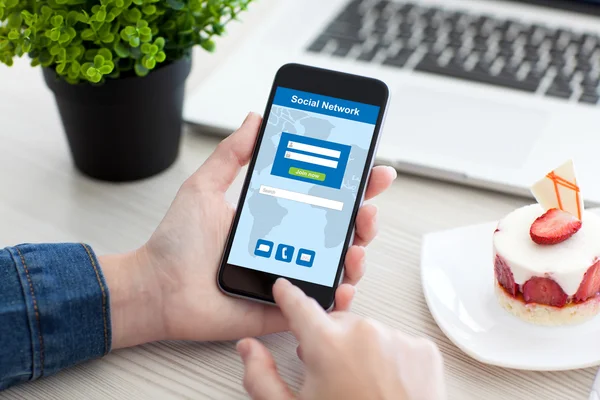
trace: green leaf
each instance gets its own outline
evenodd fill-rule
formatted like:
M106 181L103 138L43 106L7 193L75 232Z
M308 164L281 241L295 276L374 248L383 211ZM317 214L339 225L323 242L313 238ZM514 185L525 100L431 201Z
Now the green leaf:
M165 61L166 57L166 54L164 52L160 51L155 56L156 61L160 63Z
M93 67L92 63L87 62L82 65L81 65L80 69L83 74L86 74L88 70L88 69L93 68Z
M112 58L112 54L109 49L103 48L101 49L99 49L97 54L103 58L103 60L107 61L111 61L113 57Z
M81 68L81 66L78 61L73 61L71 64L70 71L78 74Z
M210 52L214 51L215 49L215 45L214 41L210 40L205 40L200 43L201 47Z
M64 44L70 41L71 39L70 35L66 32L64 32L60 34L58 42L61 44Z
M133 0L133 3L137 5L141 5L139 6L143 5L144 1L142 0Z
M142 14L139 9L135 8L133 8L126 13L126 18L129 22L133 23L137 23L142 18Z
M64 71L65 71L66 63L61 63L60 65L59 63L56 69L56 72L61 75L63 75Z
M66 49L67 55L67 59L71 61L75 60L76 58L80 56L81 52L81 49L77 47L73 47L73 46Z
M51 24L55 27L60 27L63 23L63 17L60 15L54 15L51 20Z
M58 55L61 49L61 47L57 45L53 45L53 46L49 48L49 53L54 56Z
M147 15L152 15L156 13L156 6L152 5L147 5L142 8L142 12Z
M140 44L140 38L138 37L132 37L129 41L130 46L133 47L138 47Z
M167 3L172 9L176 10L180 10L184 8L185 4L183 1L179 0L167 0Z
M98 73L97 73L92 76L89 77L89 81L93 83L98 83L102 79L102 75Z
M103 65L105 60L103 56L99 54L94 57L94 61L93 63L95 68L99 68Z
M30 26L34 24L36 19L37 19L37 15L35 15L35 16L28 11L27 10L23 10L21 13L22 16L25 22L28 26Z
M9 29L20 29L22 24L23 19L20 13L18 12L14 12L9 15L6 26Z
M127 47L123 42L119 41L115 44L115 45L114 49L117 55L122 58L128 57L130 53Z
M148 26L148 22L146 20L140 19L136 24L136 28L141 29L139 28L144 28Z
M95 33L92 29L88 28L81 33L81 38L84 40L91 40L95 37Z
M133 36L136 32L136 28L135 28L132 26L128 26L121 32L125 32L125 33L127 36L126 40L131 36Z
M20 37L20 35L18 31L16 30L11 30L8 34L8 39L11 40L18 40Z
M90 24L93 30L94 29L96 31L100 30L103 24L103 22L95 21L91 21Z
M159 50L162 50L164 48L165 44L165 40L163 37L159 37L154 41L154 45L156 45Z
M111 33L108 34L102 37L102 42L107 43L112 43L114 40L115 36Z
M18 5L18 1L20 0L5 0L5 7L8 8L12 8Z
M106 13L105 9L101 9L94 15L96 16L96 20L100 22L104 22L106 18Z
M109 65L105 65L99 68L99 72L104 75L110 74L114 68Z
M135 72L137 75L142 77L147 75L149 71L149 70L139 63L136 63L134 68Z
M140 50L141 48L142 53L147 54L149 54L151 50L151 45L148 43L144 43L143 45L142 43Z
M53 41L58 41L58 40L60 36L60 32L58 30L54 29L51 31L50 32L50 39Z

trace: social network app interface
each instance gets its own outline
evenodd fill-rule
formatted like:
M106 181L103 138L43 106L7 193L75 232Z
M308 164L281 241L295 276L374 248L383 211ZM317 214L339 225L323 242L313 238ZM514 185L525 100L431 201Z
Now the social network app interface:
M282 87L277 87L274 99L252 174L227 263L326 286L333 286L344 244L380 110L377 106L314 94Z

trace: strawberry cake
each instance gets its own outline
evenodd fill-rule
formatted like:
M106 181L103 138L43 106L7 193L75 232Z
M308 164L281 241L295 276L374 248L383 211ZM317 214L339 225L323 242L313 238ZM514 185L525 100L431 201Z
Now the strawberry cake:
M572 162L567 162L547 175L532 187L532 192L539 202L515 210L500 221L493 235L493 250L496 294L502 307L514 315L529 322L544 325L560 325L578 323L588 320L600 312L600 216L584 209L579 193Z

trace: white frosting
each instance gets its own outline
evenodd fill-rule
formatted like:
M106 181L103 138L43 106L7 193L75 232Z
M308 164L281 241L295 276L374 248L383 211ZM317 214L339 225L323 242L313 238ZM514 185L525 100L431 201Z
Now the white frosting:
M574 295L578 289L585 273L600 255L600 216L589 211L584 211L582 215L582 228L570 238L563 242L553 245L538 245L530 238L530 228L535 219L542 215L545 211L538 203L517 209L506 216L498 225L499 231L493 235L494 256L498 254L505 259L511 269L516 283L522 285L533 276L550 277L556 281L569 296Z

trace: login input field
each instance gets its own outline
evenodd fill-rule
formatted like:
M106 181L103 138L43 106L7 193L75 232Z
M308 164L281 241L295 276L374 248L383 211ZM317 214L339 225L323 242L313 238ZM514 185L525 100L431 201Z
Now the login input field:
M342 152L335 150L331 149L307 144L293 141L289 141L287 147L290 149L292 149L323 156L334 158L340 158Z
M266 195L312 205L335 210L342 211L344 203L342 202L324 198L306 194L286 190L263 185L261 185L259 191L260 194Z
M326 159L309 155L293 152L288 150L285 154L285 158L293 160L327 167L332 168L337 168L339 162L332 160Z

